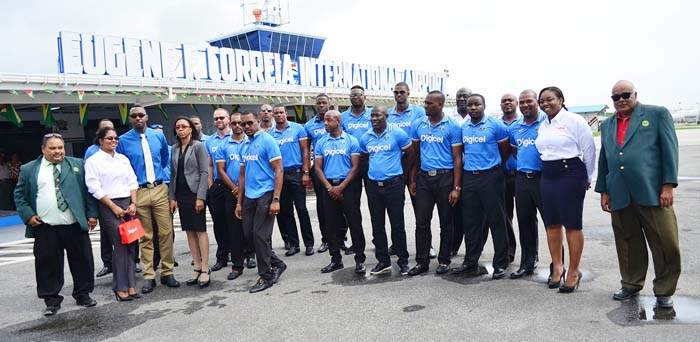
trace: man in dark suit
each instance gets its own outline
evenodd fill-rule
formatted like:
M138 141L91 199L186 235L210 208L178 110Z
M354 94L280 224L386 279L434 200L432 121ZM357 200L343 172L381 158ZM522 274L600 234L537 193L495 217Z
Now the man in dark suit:
M74 284L72 295L80 306L91 307L96 305L96 301L88 295L94 290L94 264L92 250L88 232L96 227L98 214L96 202L88 193L84 181L83 160L65 156L63 137L56 133L50 133L44 136L41 148L43 156L22 166L20 171L19 180L14 192L18 213L27 226L25 234L26 238L34 238L35 267L38 297L44 300L47 306L44 312L46 316L54 315L59 309L63 298L59 293L64 283L64 249L66 252Z
M644 285L648 265L647 242L652 253L656 278L653 282L658 308L672 308L673 304L671 297L675 292L681 268L677 221L673 208L673 190L678 184L678 144L672 117L667 109L663 107L642 104L637 101L637 92L630 81L617 81L611 93L617 113L603 123L601 129L601 146L596 192L601 193L601 206L604 211L611 213L621 277L622 288L613 295L614 300L625 300L636 296Z

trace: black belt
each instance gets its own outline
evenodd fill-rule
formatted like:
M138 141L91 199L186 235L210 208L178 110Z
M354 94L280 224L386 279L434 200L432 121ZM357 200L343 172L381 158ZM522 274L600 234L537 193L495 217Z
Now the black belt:
M525 176L526 178L531 179L538 177L541 173L540 171L530 172L526 172L518 171L517 173Z
M301 168L294 168L292 169L284 169L284 174L292 174L299 173L301 172Z
M499 169L500 167L500 165L496 166L495 166L489 169L482 170L466 171L468 170L463 171L464 173L469 174L477 175L482 174Z
M424 175L432 177L435 176L446 173L451 172L453 172L453 169L435 169L437 170L432 170L428 171L420 170L420 173Z
M152 183L147 183L141 184L137 187L140 189L153 188L159 185L163 184L163 180L158 180Z
M573 163L582 162L582 160L581 159L577 157L573 157L573 158L557 160L549 161L543 161L543 164L553 165L556 164L562 164Z
M328 179L329 183L337 185L340 184L345 180L343 179Z
M388 186L395 183L405 183L405 179L404 181L402 174L401 176L397 176L386 180L380 181L369 180L369 182L371 182L375 184L379 187L383 187Z

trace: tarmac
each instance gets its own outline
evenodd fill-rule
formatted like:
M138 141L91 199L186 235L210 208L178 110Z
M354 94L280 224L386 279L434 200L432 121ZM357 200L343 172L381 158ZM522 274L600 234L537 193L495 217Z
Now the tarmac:
M591 190L587 194L584 211L585 244L581 265L584 276L579 289L571 294L561 294L545 285L550 260L542 222L539 231L539 267L534 275L518 280L493 280L488 275L472 278L450 275L439 276L434 273L437 263L433 260L430 272L414 277L401 276L395 264L391 276L354 275L352 256L343 256L346 268L330 274L321 274L319 270L331 260L328 254L285 256L277 229L273 235L273 247L289 267L275 286L263 293L249 294L248 289L257 279L256 270L246 269L241 277L233 281L226 280L229 268L213 273L211 286L203 289L183 285L191 274L190 257L184 232L176 233L175 256L180 265L174 272L182 287L174 289L159 285L142 299L130 302L116 302L111 291L111 276L98 278L93 296L99 304L92 308L77 307L70 296L72 282L67 265L63 307L55 317L42 317L44 303L37 298L33 262L28 260L0 265L0 309L0 341L263 341L462 341L466 340L525 341L700 341L700 253L700 232L697 228L700 217L700 130L679 130L680 152L680 177L674 205L678 219L683 269L674 298L675 310L657 310L652 290L653 268L651 263L645 287L639 297L625 302L612 301L611 294L621 286L610 217L600 209L599 195ZM363 193L363 217L368 270L375 264L369 215ZM410 202L407 196L405 212L411 266L415 265L415 226ZM320 242L313 195L307 198L318 249ZM482 263L490 273L493 250L490 239L481 258ZM433 245L438 246L437 214L433 217ZM96 271L100 269L99 246L93 241ZM508 269L508 274L518 268L520 248L516 260ZM453 265L461 263L464 249L453 260ZM208 229L213 250L215 246L212 230ZM0 254L8 243L0 241ZM137 274L137 290L143 279Z

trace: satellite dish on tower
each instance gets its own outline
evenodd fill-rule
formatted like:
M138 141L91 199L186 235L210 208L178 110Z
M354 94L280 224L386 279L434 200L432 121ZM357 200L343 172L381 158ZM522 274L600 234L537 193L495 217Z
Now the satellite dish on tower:
M241 5L243 16L243 22L245 26L251 25L258 26L263 26L276 27L290 23L290 17L289 13L290 9L290 1L278 0L250 1L242 0Z

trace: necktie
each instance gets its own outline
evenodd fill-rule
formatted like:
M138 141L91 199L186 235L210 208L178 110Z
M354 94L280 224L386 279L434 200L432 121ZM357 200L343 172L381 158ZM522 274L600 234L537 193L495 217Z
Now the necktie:
M147 140L145 134L140 134L141 138L141 143L143 151L144 158L146 171L146 179L148 183L152 183L156 181L152 157L149 145Z
M55 187L55 191L57 203L57 206L60 211L64 212L67 210L68 206L64 198L59 186L60 180L60 173L56 165L57 164L52 164L53 170L53 175Z

